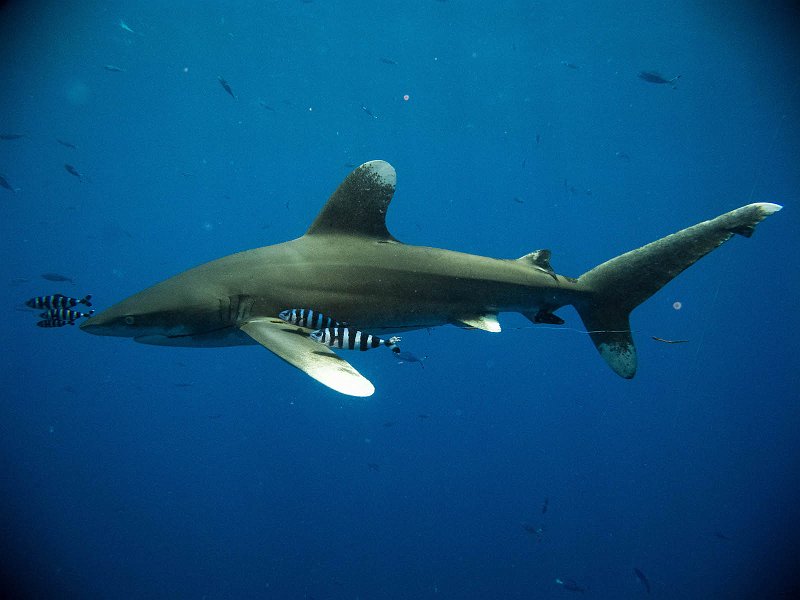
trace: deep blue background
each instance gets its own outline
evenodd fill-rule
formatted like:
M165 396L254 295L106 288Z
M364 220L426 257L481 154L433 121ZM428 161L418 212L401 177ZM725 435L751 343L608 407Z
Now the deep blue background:
M0 133L24 133L25 138L0 142L0 172L19 191L0 190L0 282L6 298L0 378L0 556L6 593L64 598L571 598L554 580L572 578L596 599L645 596L632 568L646 572L657 598L790 598L800 522L799 294L800 59L789 5L749 2L623 2L439 1L307 2L286 0L230 3L8 2L0 11ZM226 349L171 349L85 335L76 328L41 330L19 306L34 294L93 294L99 309L191 266L231 253L299 236L351 166L378 157L393 163L399 176L388 227L400 240L507 258L550 247L556 272L576 276L610 257L751 201L786 204L748 240L738 237L678 278L633 314L641 366L634 381L620 380L599 359L572 308L565 329L535 328L518 315L504 315L501 335L444 328L407 334L404 348L428 357L424 366L394 363L383 350L348 358L376 384L377 393L365 401L336 395L256 346ZM639 80L642 69L682 76L676 89ZM38 275L54 271L74 277L75 285L50 283ZM656 344L651 336L690 339L683 345ZM228 97L216 79L227 79L239 99ZM69 162L84 175L82 182L63 170ZM539 541L524 526L544 528Z

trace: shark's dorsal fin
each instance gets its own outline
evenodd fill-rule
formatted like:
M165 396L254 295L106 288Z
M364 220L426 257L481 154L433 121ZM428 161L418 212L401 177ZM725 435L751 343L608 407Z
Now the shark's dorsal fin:
M240 324L240 329L270 351L326 386L338 392L351 396L364 397L372 395L375 390L374 386L346 361L333 352L330 348L309 338L307 330L289 324L277 318L255 318Z
M385 219L387 210L393 196L396 184L396 174L394 169L388 162L377 160L362 164L350 173L331 196L305 235L329 235L333 234L354 236L386 241L396 241L387 229Z

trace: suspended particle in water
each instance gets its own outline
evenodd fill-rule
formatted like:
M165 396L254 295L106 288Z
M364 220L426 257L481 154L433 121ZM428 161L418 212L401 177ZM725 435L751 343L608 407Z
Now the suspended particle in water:
M409 101L410 97L409 94L405 94L403 97L404 102L405 101Z
M682 306L682 303L679 301L675 301L672 305L673 309L677 311L677 310L681 310Z

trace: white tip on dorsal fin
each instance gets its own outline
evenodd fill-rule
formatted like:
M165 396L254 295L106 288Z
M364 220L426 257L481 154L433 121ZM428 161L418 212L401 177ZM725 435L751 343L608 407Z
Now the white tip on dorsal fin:
M350 173L331 196L305 235L327 235L334 234L356 236L386 241L395 239L387 230L385 220L387 211L395 190L396 182L396 174L394 168L385 161L377 160L362 164Z
M501 332L501 327L497 319L497 316L493 314L487 314L485 315L481 315L459 318L458 321L469 327L495 333Z

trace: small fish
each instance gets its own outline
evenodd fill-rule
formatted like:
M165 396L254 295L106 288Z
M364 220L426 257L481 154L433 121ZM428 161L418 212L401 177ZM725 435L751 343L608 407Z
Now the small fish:
M513 201L519 204L524 204L524 200L516 196L512 198Z
M19 188L14 188L4 176L0 175L0 187L1 187L15 193L19 191Z
M76 323L73 321L66 321L45 319L43 320L37 321L36 326L44 328L53 328L62 327L68 324L73 325Z
M430 415L426 413L421 413L416 416L421 420L424 420L430 418Z
M82 303L88 307L92 306L90 301L92 296L87 294L83 299L78 299L59 294L35 297L30 299L25 302L26 306L36 309L51 309L70 308Z
M721 540L728 541L732 541L732 538L719 531L714 531L713 534L716 538Z
M65 170L70 174L82 181L82 175L73 165L67 164L65 162L64 166Z
M323 314L310 309L287 309L279 313L279 318L284 321L304 328L318 330L333 327L337 327L345 324Z
M626 153L622 152L616 152L615 155L618 159L626 161L630 161L631 157Z
M361 108L365 113L374 119L378 119L378 117L365 106L363 105L362 104Z
M374 463L367 463L368 468L373 471L379 471L380 469L380 464L376 463L372 462Z
M7 140L5 141L16 140L27 136L25 134L11 133L0 133L0 140Z
M56 141L60 144L68 148L75 149L77 149L77 146L67 141L57 138L56 137Z
M394 336L386 340L360 331L353 328L345 327L328 327L312 332L309 337L313 340L333 348L356 350L364 351L382 346L388 346L396 355L401 352L397 344L402 338Z
M223 88L232 98L237 99L234 93L233 92L231 87L228 83L223 77L219 76L218 75L218 80Z
M544 500L541 510L541 513L544 514L547 512L549 505L549 499L547 496Z
M272 112L276 112L275 108L270 105L268 105L265 101L261 100L259 100L259 105L263 108L267 110Z
M41 277L46 280L54 282L65 282L74 283L73 279L69 277L57 273L51 272L41 274Z
M74 321L84 317L90 317L95 311L91 310L87 313L72 310L68 308L52 308L40 314L42 319L48 319L54 321Z
M121 72L119 73L125 72L125 70L115 65L109 64L107 64L103 66L104 69L110 72Z
M544 529L541 525L523 524L524 530L535 538L536 542L541 542L544 537Z
M648 71L641 71L638 76L641 79L648 82L656 84L666 84L673 85L674 89L676 81L682 76L678 75L670 79L665 78L660 74L656 72Z
M574 63L569 62L565 61L562 61L561 64L566 67L575 70L579 70L580 66Z
M565 589L570 591L583 593L587 590L577 584L574 580L570 579L564 579L556 578L555 582L560 585Z
M674 340L670 339L666 339L654 336L651 336L652 339L656 341L668 344L676 344L687 343L691 340L685 339L676 339Z
M651 591L651 587L647 577L645 575L639 568L634 567L633 571L639 580L645 588L648 595Z
M423 362L427 357L420 358L411 353L407 351L403 351L397 352L394 355L397 360L399 364L406 363L418 363L424 370L424 364Z
M396 65L399 64L395 61L391 59L383 57L382 58L381 56L380 61L381 62L388 65Z
M137 32L133 31L123 20L120 20L119 23L120 28L132 34L137 35L138 35Z

